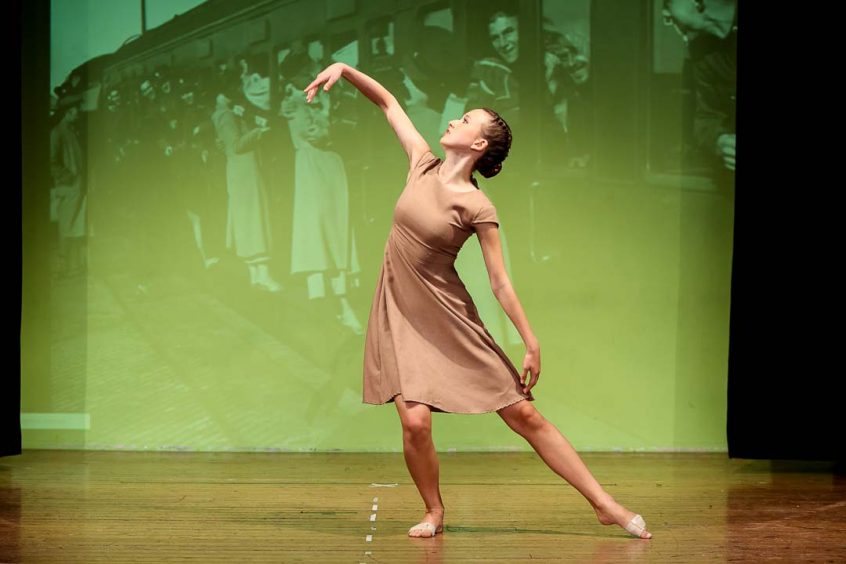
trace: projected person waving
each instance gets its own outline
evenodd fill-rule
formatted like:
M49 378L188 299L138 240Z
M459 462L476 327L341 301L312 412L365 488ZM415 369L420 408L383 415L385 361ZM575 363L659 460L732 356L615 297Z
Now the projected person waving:
M270 275L269 268L271 244L270 222L268 210L268 199L255 156L255 148L268 129L259 127L250 128L234 113L230 90L223 86L216 99L216 109L211 118L217 134L225 149L228 202L226 243L228 248L234 248L237 254L248 266L252 286L268 292L279 292L284 288Z

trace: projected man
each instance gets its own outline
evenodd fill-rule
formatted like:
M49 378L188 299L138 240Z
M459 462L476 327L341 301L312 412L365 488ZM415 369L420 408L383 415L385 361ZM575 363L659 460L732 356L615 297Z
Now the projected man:
M699 148L709 154L715 155L726 169L734 172L736 164L736 96L737 0L664 0L662 12L665 24L673 26L688 46L696 91L696 109L694 119L694 135Z
M563 156L570 167L586 167L589 161L590 151L587 136L591 103L589 96L589 70L587 56L564 34L554 28L551 22L545 18L543 33L544 49L542 62L545 88L539 99L542 108L541 135L544 139L544 159L558 164ZM471 82L467 91L468 106L497 106L504 117L517 131L521 130L521 83L525 81L525 73L530 72L530 65L521 64L519 22L517 14L506 11L496 11L489 19L487 29L491 47L495 54L475 61L471 73Z
M519 57L519 24L517 16L503 11L498 11L491 16L488 25L488 31L491 44L496 56L483 58L475 61L471 74L471 82L467 93L469 106L496 105L504 119L518 128L520 103L519 82L514 75L514 66Z
M547 87L547 98L560 129L549 130L551 135L559 135L563 130L565 145L563 152L568 156L568 165L573 168L583 168L588 166L592 149L589 136L592 126L591 122L592 102L589 65L584 49L578 47L571 36L558 30L548 18L544 18L543 40L544 44L544 76Z

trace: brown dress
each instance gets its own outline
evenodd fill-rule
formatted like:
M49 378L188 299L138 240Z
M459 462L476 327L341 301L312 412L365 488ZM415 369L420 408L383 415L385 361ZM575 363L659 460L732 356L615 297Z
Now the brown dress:
M426 403L437 412L472 413L491 412L524 399L534 401L532 394L523 394L518 371L486 329L471 298L454 267L454 261L463 244L475 231L475 224L485 222L499 224L495 207L481 190L459 191L447 187L439 180L438 172L443 161L428 150L410 170L407 184L397 202L369 317L365 342L363 381L363 403L382 404L393 401L400 392L405 400Z

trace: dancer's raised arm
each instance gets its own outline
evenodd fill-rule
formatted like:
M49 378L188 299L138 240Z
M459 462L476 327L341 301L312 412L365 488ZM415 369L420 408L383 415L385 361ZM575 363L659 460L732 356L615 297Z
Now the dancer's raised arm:
M409 159L410 166L416 163L424 153L430 150L428 144L415 127L395 97L377 81L364 73L344 63L334 63L318 74L316 78L303 90L307 95L307 104L311 101L317 93L317 88L324 83L323 91L328 91L341 77L345 78L373 102L382 109L400 141Z

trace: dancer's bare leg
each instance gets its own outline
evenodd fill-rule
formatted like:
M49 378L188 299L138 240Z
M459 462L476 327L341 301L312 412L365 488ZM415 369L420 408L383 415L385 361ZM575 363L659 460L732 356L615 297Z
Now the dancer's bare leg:
M431 434L431 411L428 405L411 401L405 402L400 393L394 399L403 426L403 447L406 464L413 479L424 501L426 509L423 520L435 524L438 533L442 531L443 525L444 507L439 488L439 464ZM409 536L430 536L428 531L416 529L410 532Z
M552 423L545 419L529 401L523 400L501 409L497 412L510 428L525 438L551 469L570 483L584 496L593 507L599 521L604 525L617 524L624 528L635 514L616 502L612 496L602 488L569 442ZM651 533L643 530L641 538L651 538Z

